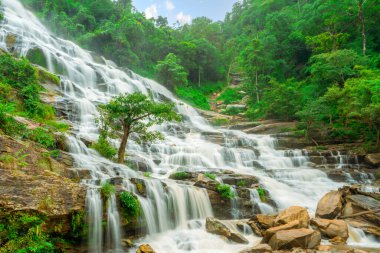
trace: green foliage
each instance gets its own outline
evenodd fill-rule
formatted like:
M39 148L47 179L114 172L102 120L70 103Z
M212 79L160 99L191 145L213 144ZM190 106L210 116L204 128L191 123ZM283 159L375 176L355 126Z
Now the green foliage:
M217 98L218 101L222 101L226 104L231 104L235 102L240 101L243 97L243 95L238 92L242 90L238 88L226 88L223 93Z
M127 95L120 95L111 100L108 104L100 105L98 108L100 116L97 122L101 129L101 135L114 137L115 136L121 137L121 143L118 154L118 163L124 163L124 154L129 136L133 134L138 137L137 142L150 142L159 139L163 139L163 135L157 131L153 131L149 129L151 126L170 121L180 121L181 117L174 110L174 103L157 103L141 93L134 93Z
M110 195L115 194L116 190L114 186L108 182L101 184L101 186L100 191L101 195L103 198L103 199L107 200L112 196Z
M86 224L85 223L85 215L83 211L76 211L78 212L74 212L71 216L71 226L72 236L76 238L82 237L85 229Z
M25 167L29 165L26 160L27 154L23 154L23 150L21 150L13 154L7 154L5 153L0 156L0 161L5 169L16 169Z
M222 198L229 199L231 199L235 197L235 193L232 190L230 185L226 184L221 184L217 186L217 190L220 194Z
M259 187L257 190L258 193L262 202L266 202L266 193L264 189Z
M165 58L163 61L159 61L155 67L156 71L157 80L168 87L172 88L172 89L178 86L184 86L188 84L187 78L188 74L185 69L181 66L179 61L176 55L172 53L169 53Z
M240 180L237 182L237 186L242 187L243 187L247 186L247 182L244 180Z
M144 177L149 178L153 177L151 176L151 172L145 172L143 173Z
M214 180L216 179L216 175L208 172L207 171L204 175L208 178Z
M185 180L190 178L192 176L189 173L185 172L177 172L173 174L169 177L176 180Z
M117 149L114 147L112 145L104 136L105 135L100 135L98 140L97 142L92 144L91 147L92 148L96 150L99 154L108 159L112 159L116 156L117 152Z
M197 107L204 110L209 110L211 109L208 98L199 90L197 88L185 86L175 87L175 91L178 96L178 97L187 102L193 106Z
M137 218L140 214L140 204L137 198L132 193L124 191L120 193L120 204L122 208L122 213L125 218Z
M27 253L31 252L42 253L51 253L55 252L55 247L50 241L48 236L42 232L41 227L44 221L41 217L24 214L13 214L3 217L0 221L0 252L6 252Z
M52 133L45 129L44 128L38 127L38 128L26 131L25 137L28 139L33 141L39 144L43 147L48 149L52 149L56 147L56 142L53 133Z
M227 125L231 123L229 119L225 118L215 118L217 119L213 119L211 123L216 126L220 126Z

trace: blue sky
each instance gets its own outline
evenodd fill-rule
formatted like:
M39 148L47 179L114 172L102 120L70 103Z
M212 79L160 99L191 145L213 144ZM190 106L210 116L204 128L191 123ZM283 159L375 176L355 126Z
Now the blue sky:
M172 24L178 21L182 24L189 23L193 18L203 16L210 18L215 21L219 20L223 20L226 13L231 11L233 4L238 0L133 0L133 5L140 11L144 12L148 18L160 16L168 17L169 24Z

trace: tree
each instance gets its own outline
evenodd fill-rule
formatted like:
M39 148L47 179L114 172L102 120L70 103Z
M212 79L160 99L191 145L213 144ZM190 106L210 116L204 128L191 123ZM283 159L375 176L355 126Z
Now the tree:
M176 55L172 53L169 53L165 58L163 61L159 61L156 66L156 74L158 81L162 82L163 84L172 89L173 89L178 85L187 85L187 78L188 74L184 68L180 64L180 62Z
M121 143L118 152L118 162L123 164L125 159L125 152L128 140L132 133L138 137L137 142L148 142L158 139L163 139L163 135L157 131L150 130L150 127L157 124L161 124L168 121L180 121L181 117L174 110L174 103L157 103L141 93L134 93L127 95L120 95L114 98L107 104L99 105L98 108L100 115L98 121L102 133L106 132L107 136L117 136L121 138Z

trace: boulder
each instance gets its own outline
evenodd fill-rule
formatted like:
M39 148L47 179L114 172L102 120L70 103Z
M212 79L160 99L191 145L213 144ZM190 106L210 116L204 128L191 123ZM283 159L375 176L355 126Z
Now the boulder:
M286 250L296 248L298 247L304 249L312 249L320 245L321 239L321 235L319 231L315 231L311 229L301 228L302 229L282 230L277 232L273 235L268 244L275 250Z
M343 207L342 198L342 192L340 191L332 191L328 193L318 202L318 204L316 213L316 217L320 218L329 219L334 219L337 215L341 213Z
M269 229L264 232L264 237L262 241L262 243L268 243L269 241L275 233L279 232L278 231L295 229L302 228L300 221L296 220L295 220L283 225L273 227Z
M286 224L295 221L299 221L299 228L306 228L308 227L310 222L310 218L306 208L301 207L297 206L292 206L279 213L274 222L277 226L280 225Z
M349 236L348 231L348 227L345 221L341 220L332 220L316 218L311 220L311 225L317 229L321 232L322 236L329 238L327 239L332 239L337 237L341 238L343 242L346 242Z
M238 243L244 244L248 244L250 242L240 234L237 232L233 231L220 221L214 218L207 218L206 221L206 228L207 232L218 235L223 236L232 241Z
M272 215L259 214L255 215L246 223L251 227L251 228L255 234L259 236L263 236L264 235L264 231L274 226L274 221L276 217L277 216Z
M137 253L155 253L155 252L152 247L148 244L144 244L140 246L139 247L136 252Z
M370 154L366 155L365 160L365 162L374 167L380 167L380 153L373 153L375 154Z
M259 244L251 248L247 249L244 250L239 253L261 253L272 252L272 247L267 244Z

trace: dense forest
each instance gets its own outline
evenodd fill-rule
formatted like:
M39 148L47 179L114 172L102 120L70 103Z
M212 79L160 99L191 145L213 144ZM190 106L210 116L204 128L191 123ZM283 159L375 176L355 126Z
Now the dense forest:
M248 105L244 115L251 119L299 120L305 123L301 127L307 134L318 128L329 129L328 135L333 138L344 138L350 140L365 140L368 148L379 146L380 130L380 32L378 28L380 6L377 0L345 0L341 1L307 0L281 0L277 1L245 0L237 2L222 22L215 22L205 17L195 18L191 24L170 26L166 18L148 19L134 8L130 0L84 0L78 1L42 0L22 0L50 25L53 31L111 59L121 66L130 68L143 75L154 78L166 85L186 101L202 109L210 109L209 98L213 93L223 91L219 98L227 104L236 103L242 99ZM225 84L231 82L231 75L237 75L244 81L238 88L225 88ZM225 113L236 114L241 112L232 110Z

